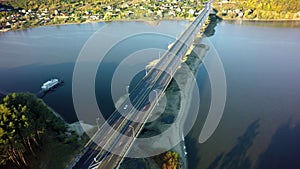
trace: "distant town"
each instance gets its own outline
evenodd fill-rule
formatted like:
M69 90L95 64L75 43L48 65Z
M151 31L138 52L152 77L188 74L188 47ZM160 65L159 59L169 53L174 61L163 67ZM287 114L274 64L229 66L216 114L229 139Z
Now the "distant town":
M50 5L42 5L28 4L23 8L17 8L6 5L1 5L0 10L1 21L0 28L3 31L19 29L43 25L47 25L71 23L80 23L96 21L128 20L143 19L148 19L155 20L164 18L165 19L173 19L192 18L197 15L204 5L199 1L194 1L186 0L180 1L174 0L150 1L143 0L145 1L129 1L123 2L101 1L95 2L77 1L65 2L61 1Z
M0 31L4 31L21 29L45 25L51 25L73 23L82 23L102 21L125 20L150 20L173 19L186 19L193 18L199 14L199 12L203 7L204 0L133 0L135 1L123 0L120 1L114 0L46 0L42 1L34 0L20 0L16 1L4 1L0 2ZM218 11L218 15L224 19L272 20L300 20L300 0L295 0L288 1L286 0L267 0L263 1L245 0L246 1L238 0L216 0L213 7Z

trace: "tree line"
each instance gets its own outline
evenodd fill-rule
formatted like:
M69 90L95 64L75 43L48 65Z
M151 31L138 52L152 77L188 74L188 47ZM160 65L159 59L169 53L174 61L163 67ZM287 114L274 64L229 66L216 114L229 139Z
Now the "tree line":
M232 1L234 0L229 0L228 3L215 4L216 9L222 13L225 18L229 18L242 17L237 14L233 12L234 13L228 13L229 10L234 11L237 9L244 13L243 14L242 18L251 19L290 19L300 18L299 14L300 10L300 1L298 0L238 0ZM228 12L224 15L223 10L224 12L224 10ZM220 3L221 0L219 0Z
M42 148L43 140L44 136L50 133L54 135L58 138L64 135L67 130L65 123L54 115L45 104L42 100L37 98L35 95L28 93L13 93L7 95L0 103L0 169L2 165L3 166L13 164L18 168L28 168L29 163L28 158L30 156L36 156L36 151Z
M126 1L130 2L130 0L124 0L120 1L116 0L11 0L7 1L4 1L0 2L0 3L14 7L16 9L20 8L28 10L29 9L36 9L40 7L41 6L48 6L60 4L71 4L80 2L87 3L93 3L97 2L102 3L108 3L112 4L115 3L126 2Z

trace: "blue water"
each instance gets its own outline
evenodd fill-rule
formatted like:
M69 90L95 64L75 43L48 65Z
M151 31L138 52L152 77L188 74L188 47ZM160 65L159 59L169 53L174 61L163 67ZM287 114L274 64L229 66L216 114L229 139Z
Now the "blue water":
M6 32L0 34L0 90L8 92L30 92L35 93L39 91L42 84L49 79L54 77L63 78L65 82L63 87L61 87L54 92L43 98L43 100L63 117L66 121L71 122L77 121L77 117L74 108L72 98L72 77L75 63L81 50L89 38L97 31L105 26L123 31L134 28L141 32L145 29L160 29L167 30L176 37L185 27L188 21L163 21L153 25L143 22L126 22L96 23L76 25L50 26L29 29L25 30ZM142 49L152 48L167 49L168 44L174 39L170 37L159 35L142 34L127 39L121 43L115 45L107 54L99 67L95 82L96 86L96 96L100 110L105 117L108 117L115 109L110 93L111 89L111 79L114 72L119 63L130 54ZM120 78L117 95L122 96L126 91L126 86ZM158 53L154 56L145 56L142 63L145 67L149 61L158 58ZM128 65L128 69L124 71L125 74L135 67L141 65ZM85 122L96 124L95 118L94 120ZM109 34L108 38L113 37L115 34ZM135 78L137 82L140 79Z
M300 49L300 28L299 23L291 22L238 22L223 21L216 26L215 30L215 34L208 39L216 49L223 63L227 82L227 97L225 110L221 121L217 129L210 139L201 145L198 141L198 137L210 106L210 85L207 73L204 67L200 68L197 79L202 93L201 98L202 103L200 108L197 122L187 139L187 146L189 154L189 168L193 169L213 169L218 168L225 169L239 169L256 168L260 169L273 168L286 168L293 169L300 168L300 164L296 159L300 153L299 145L300 139L299 124L300 126L300 80L299 76L300 68L300 57L299 53ZM205 59L209 62L210 57L208 55Z
M188 152L189 168L214 169L219 168L224 169L271 168L292 169L300 168L297 158L300 154L299 146L300 138L299 126L300 122L300 80L299 76L300 68L300 39L300 31L299 24L294 22L233 22L223 21L217 25L213 36L208 38L217 50L224 65L227 81L227 101L223 117L215 133L209 140L202 144L198 143L198 137L210 106L210 86L208 74L203 66L199 69L197 79L201 95L201 104L197 121L186 139ZM64 86L45 97L44 101L65 118L69 123L77 120L72 101L72 77L75 61L82 47L91 35L106 24L104 23L94 23L92 24L56 26L50 26L10 32L0 33L0 91L11 92L20 92L27 91L36 93L39 89L42 83L53 77L63 77L65 81ZM142 48L157 47L165 50L171 39L160 36L139 36L115 47L99 70L95 84L102 84L95 90L100 110L107 116L114 110L111 99L109 83L115 67L127 54ZM158 26L179 33L184 30L173 25L185 25L187 21L164 21ZM121 31L131 24L136 24L148 27L152 26L143 22L122 23ZM119 95L124 93L126 86L121 85ZM121 26L117 23L111 23L112 27ZM206 56L205 61L209 62L210 57Z

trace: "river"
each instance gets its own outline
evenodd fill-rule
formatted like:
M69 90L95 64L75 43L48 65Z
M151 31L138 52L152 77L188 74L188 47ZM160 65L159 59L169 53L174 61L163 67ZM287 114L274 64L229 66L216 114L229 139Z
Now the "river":
M205 67L200 67L197 79L201 94L201 104L196 124L186 138L189 164L189 169L203 169L228 168L233 169L262 168L287 168L291 169L300 167L297 159L300 155L300 101L300 80L299 76L300 68L300 59L299 55L300 47L300 28L298 23L290 22L257 22L223 21L217 24L214 34L206 39L210 41L218 52L223 63L227 82L227 97L225 110L219 126L211 138L204 143L198 143L198 138L210 105L210 85ZM73 122L77 120L72 101L72 75L75 63L81 49L91 35L107 24L101 23L93 23L77 25L50 26L0 33L0 91L11 92L38 92L42 83L53 77L63 77L65 82L64 86L44 97L44 101L61 114L66 121ZM114 108L110 94L110 83L113 70L126 55L142 48L157 48L166 49L172 38L163 36L155 36L143 35L128 40L127 43L115 48L107 58L97 76L95 84L102 84L100 88L96 88L96 95L101 112L108 117ZM157 25L161 29L168 29L176 36L182 31L188 21L164 21ZM120 31L133 24L139 25L146 28L154 26L141 22L114 22L107 25L114 27L120 27ZM119 93L120 97L127 87L122 85ZM205 61L209 62L210 57L206 56ZM145 59L151 60L153 56ZM110 56L114 61L109 60Z
M198 83L202 93L201 98L202 103L199 112L198 118L194 127L187 137L187 145L189 156L189 168L194 169L211 169L222 168L239 169L256 168L260 169L271 168L284 168L295 169L300 167L299 161L297 159L300 154L300 149L299 145L300 139L300 80L299 76L300 68L300 57L299 53L300 49L300 29L299 22L252 22L230 21L222 21L216 26L214 35L208 38L218 52L224 66L227 84L227 98L224 113L220 123L217 129L210 139L200 145L198 142L198 137L210 106L210 84L206 70L202 65L197 76ZM208 55L205 59L209 61L210 57Z
M72 98L72 78L74 66L82 48L90 37L97 31L105 26L118 31L125 31L129 29L135 29L138 31L146 30L156 32L157 29L168 30L173 37L166 36L158 34L151 34L147 33L128 37L121 43L116 44L104 58L99 66L97 76L95 80L96 88L95 90L99 108L104 117L108 117L115 109L113 103L112 97L110 93L112 76L119 63L129 55L143 49L167 49L168 45L181 33L188 23L187 21L164 21L155 23L137 22L122 22L79 24L55 26L48 26L17 31L4 32L0 34L0 49L1 53L0 62L0 90L6 93L13 92L28 92L37 93L44 82L54 77L63 78L65 82L63 87L60 88L44 97L43 100L56 111L68 122L73 122L78 120L74 109ZM127 74L136 67L145 67L152 60L158 58L158 52L154 55L146 56L134 65L128 64ZM118 96L122 96L126 91L125 79L120 79L115 83L120 85L115 89ZM96 120L84 122L95 124ZM144 72L140 72L137 76L142 76ZM113 33L109 36L115 36ZM100 49L102 44L99 44Z

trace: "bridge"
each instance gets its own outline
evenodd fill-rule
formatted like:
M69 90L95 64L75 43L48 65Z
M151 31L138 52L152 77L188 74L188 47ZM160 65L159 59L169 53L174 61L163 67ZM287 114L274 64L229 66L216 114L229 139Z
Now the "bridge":
M124 158L131 148L135 140L142 130L157 102L163 95L164 92L170 83L177 69L179 68L183 58L192 44L197 34L207 18L211 10L211 6L212 0L211 2L206 3L204 7L200 12L200 13L195 19L181 34L167 51L163 55L158 63L153 67L147 73L131 91L129 91L129 95L125 101L120 106L119 110L114 111L105 124L98 130L87 144L83 152L83 155L75 160L76 163L70 168L77 169L111 169L118 168L122 162Z

